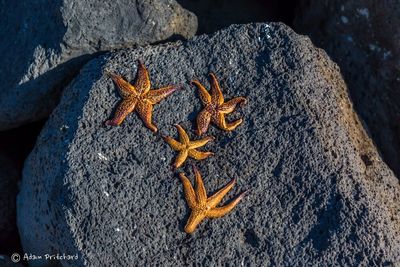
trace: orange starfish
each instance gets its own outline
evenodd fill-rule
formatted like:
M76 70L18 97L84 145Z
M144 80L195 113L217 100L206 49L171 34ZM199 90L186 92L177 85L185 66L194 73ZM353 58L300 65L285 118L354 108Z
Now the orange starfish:
M132 85L120 76L107 71L106 74L108 74L118 87L120 95L123 99L117 108L113 119L106 121L105 125L117 126L121 124L127 115L135 110L143 121L146 127L155 132L157 131L157 127L152 122L152 116L153 106L177 90L180 87L174 85L168 86L155 90L150 90L150 80L148 71L141 61L138 61L138 72L136 81L134 85Z
M212 73L210 73L211 79L211 96L202 84L197 80L193 80L192 83L198 87L201 99L205 107L199 114L197 118L197 134L199 135L203 134L207 131L209 127L210 121L217 125L220 128L227 131L231 131L233 130L242 123L242 119L240 119L230 123L227 123L225 119L225 115L233 112L237 104L242 102L246 104L246 98L242 97L237 97L225 103L225 101L218 82L216 76Z
M168 136L163 136L164 140L175 150L180 152L179 153L175 161L174 166L175 168L179 168L184 162L188 156L197 160L202 160L215 154L211 152L202 152L195 149L203 146L210 141L214 139L214 137L206 137L202 139L194 141L190 141L188 136L184 129L180 125L176 124L176 127L178 131L180 139L180 142L179 142Z
M225 195L229 192L236 182L236 179L234 179L216 193L210 197L207 197L206 189L205 189L200 172L194 165L193 167L194 172L196 180L196 192L193 188L188 178L182 173L180 173L180 178L183 184L184 194L189 207L192 211L184 230L187 233L192 233L201 221L206 218L216 218L221 217L225 215L231 211L239 202L244 196L247 191L243 192L236 198L228 204L224 206L220 207L216 207L220 202Z

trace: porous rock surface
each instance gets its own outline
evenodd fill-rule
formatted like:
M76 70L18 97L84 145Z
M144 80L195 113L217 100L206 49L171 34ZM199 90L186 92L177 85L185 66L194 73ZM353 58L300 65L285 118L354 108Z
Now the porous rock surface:
M184 9L174 0L105 0L47 0L23 1L1 0L0 5L0 32L3 37L0 46L1 64L0 79L0 130L12 128L48 116L56 104L61 90L72 78L82 65L99 52L124 47L129 47L163 41L167 39L180 37L187 38L195 34L197 27L197 19L193 14Z
M318 0L300 0L299 6L294 24L297 32L309 35L312 41L319 47L323 48L339 66L350 92L356 110L367 127L369 132L385 160L399 178L400 174L400 92L399 88L400 78L400 2L393 0L376 1L372 0L340 0L336 1Z
M64 93L61 102L50 117L24 167L22 188L18 198L18 223L25 252L80 254L77 262L62 261L63 266L103 266L194 265L217 266L223 265L344 266L393 264L400 261L399 218L399 184L390 169L383 163L354 113L338 68L323 51L314 47L308 38L297 34L283 24L262 24L234 25L211 36L199 36L189 41L122 51L97 58L86 65ZM178 137L173 124L181 123L193 139L194 121L202 106L197 91L188 81L197 78L209 89L208 72L216 72L226 99L236 96L247 96L248 104L229 116L229 120L244 117L244 123L229 134L211 126L207 134L216 136L204 149L216 152L214 157L195 163L202 172L209 195L235 177L239 181L223 201L229 200L243 190L250 189L249 195L229 214L223 218L204 221L193 235L184 234L183 229L190 212L183 195L181 182L170 165L177 154L161 139L161 134ZM144 126L136 114L129 115L120 127L104 127L104 121L111 116L120 99L112 81L101 73L106 69L124 75L130 80L135 78L139 58L149 67L153 89L169 84L182 84L183 88L155 106L153 117L160 133L154 134ZM193 178L189 160L181 170Z

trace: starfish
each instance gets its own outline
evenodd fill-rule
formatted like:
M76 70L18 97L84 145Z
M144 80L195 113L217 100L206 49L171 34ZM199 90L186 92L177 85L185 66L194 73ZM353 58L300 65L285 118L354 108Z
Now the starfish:
M202 152L195 149L203 146L210 141L215 138L210 136L199 140L194 141L190 141L188 136L184 129L180 125L176 124L175 126L178 131L180 139L180 142L179 142L168 136L163 136L164 140L175 150L180 152L179 153L173 166L178 169L185 161L188 156L197 160L203 160L215 153L210 152Z
M171 94L179 88L179 86L171 85L155 90L150 90L150 80L148 71L141 61L138 61L138 72L136 82L132 85L120 76L108 71L105 72L114 81L118 88L120 94L123 99L117 108L113 119L106 121L105 125L117 126L121 124L127 115L135 110L143 121L146 127L155 132L157 131L157 127L152 122L152 116L153 106Z
M212 73L210 73L211 79L211 96L209 93L201 83L197 80L193 80L192 83L199 89L200 97L205 107L199 114L197 117L197 134L199 135L203 134L207 131L209 127L210 121L217 125L220 128L227 131L231 131L233 130L242 123L242 119L240 119L230 123L226 122L225 115L233 112L237 104L242 103L240 102L246 103L246 98L242 97L236 97L226 102L225 101L218 82L216 76Z
M182 173L180 173L180 178L183 184L184 194L189 207L192 211L184 230L187 233L192 233L201 221L206 218L216 218L224 216L228 213L237 205L247 192L247 191L242 193L236 198L228 204L224 206L220 207L216 207L220 202L225 195L229 192L236 182L236 179L234 179L213 195L211 197L207 197L207 195L202 179L201 175L198 169L193 165L196 181L196 192L193 188L188 178Z

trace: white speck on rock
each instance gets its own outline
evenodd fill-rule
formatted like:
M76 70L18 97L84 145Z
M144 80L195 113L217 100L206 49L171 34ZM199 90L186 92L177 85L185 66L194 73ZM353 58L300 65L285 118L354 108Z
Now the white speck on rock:
M363 16L368 19L369 17L369 12L368 8L360 8L356 10L358 11L357 12L362 16Z
M348 42L353 42L354 41L352 36L348 35L347 34L346 39Z
M98 156L100 160L108 161L108 158L101 153L98 153Z
M392 55L391 51L385 51L383 54L383 59L385 60L392 56Z
M270 32L271 26L267 24L263 25L261 28L261 32L265 34L268 39L272 38L271 37Z
M63 125L60 127L60 131L66 130L70 128L69 127L68 125Z
M103 192L107 198L108 197L110 196L108 192L104 191Z
M372 44L370 43L368 46L371 51L375 51L379 52L381 49L378 45Z
M117 232L120 232L121 230L121 229L117 227L118 228L115 228L116 233Z
M341 19L342 23L347 24L349 21L349 19L345 16L341 16Z

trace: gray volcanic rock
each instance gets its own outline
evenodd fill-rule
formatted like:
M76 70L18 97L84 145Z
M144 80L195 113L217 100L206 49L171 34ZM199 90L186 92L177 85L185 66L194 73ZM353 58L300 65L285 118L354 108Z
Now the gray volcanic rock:
M0 150L0 250L4 250L8 246L12 246L12 245L18 237L17 238L18 233L16 223L16 208L17 186L18 180L21 175L15 162L7 157L7 154Z
M178 37L189 38L195 34L197 27L197 19L193 14L185 10L174 0L117 0L84 0L57 0L13 1L1 0L0 5L0 20L2 40L0 47L1 59L1 65L0 78L1 82L0 95L0 130L4 130L37 120L49 115L56 104L61 90L75 74L80 67L98 52L124 47L130 47L152 43Z
M208 266L233 265L335 266L382 265L400 261L399 184L390 169L383 163L354 113L338 68L322 50L315 48L307 37L297 35L284 24L264 24L234 25L211 36L202 35L189 41L122 51L97 58L86 65L64 93L61 102L49 119L24 167L22 188L18 198L18 224L25 253L78 253L79 261L62 261L63 266L94 266L203 265ZM176 155L159 135L178 136L172 124L179 123L193 136L195 118L202 106L196 88L188 82L196 77L209 89L208 72L217 73L226 100L236 96L247 96L248 104L228 116L229 121L243 116L245 122L229 134L211 126L208 134L217 138L203 149L215 151L215 156L195 164L201 169L208 193L213 193L233 178L238 178L238 183L223 201L227 201L243 190L251 189L251 193L225 218L204 221L192 236L182 232L190 211L184 199L181 182L170 166ZM132 80L136 74L136 59L141 59L149 68L153 88L171 84L182 84L183 88L155 106L153 117L160 133L155 135L145 127L136 114L129 115L120 127L104 127L104 121L111 117L120 98L112 81L101 73L107 68ZM181 170L193 178L189 160Z
M339 65L349 89L355 108L365 123L374 141L381 152L384 159L396 174L400 176L400 92L399 88L400 74L400 2L393 0L376 1L372 0L340 0L336 1L302 0L294 23L297 31L308 35L316 45L324 48L334 61Z

